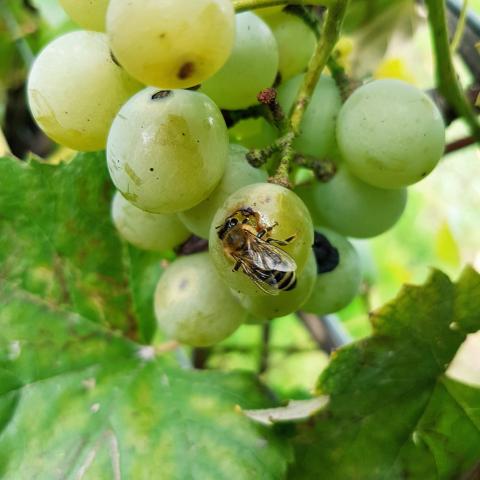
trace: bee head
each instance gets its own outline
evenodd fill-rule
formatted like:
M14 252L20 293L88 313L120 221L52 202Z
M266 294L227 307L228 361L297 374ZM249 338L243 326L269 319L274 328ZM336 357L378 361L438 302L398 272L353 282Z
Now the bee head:
M227 218L223 225L216 227L218 231L217 233L219 238L223 240L227 232L232 228L236 226L239 222L237 218L233 217L228 217L230 218Z

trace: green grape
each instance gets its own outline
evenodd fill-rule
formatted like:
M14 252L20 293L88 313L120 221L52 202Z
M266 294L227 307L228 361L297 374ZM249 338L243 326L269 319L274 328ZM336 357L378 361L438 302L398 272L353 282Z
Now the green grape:
M273 143L278 138L278 131L267 121L262 117L257 118L250 118L242 120L229 129L229 137L231 142L240 144L249 149L258 148L263 148Z
M405 208L407 199L407 192L406 188L393 190L374 187L359 180L348 172L345 167L340 167L333 179L326 183L317 182L311 185L300 187L296 190L298 194L306 203L313 217L315 224L327 226L343 235L360 238L367 238L376 236L388 230L395 224L402 214Z
M314 249L317 258L318 272L313 293L301 309L319 315L323 315L335 312L345 307L351 302L358 292L362 276L360 258L351 243L344 237L330 230L321 228L316 230L316 238Z
M277 74L278 68L278 50L275 38L267 24L260 18L252 13L246 12L236 16L236 37L232 53L223 67L214 75L201 84L201 91L209 96L221 109L242 109L257 103L257 94L265 88L271 87Z
M145 84L165 88L187 88L200 84L218 71L227 60L233 47L235 28L234 9L230 0L160 0L138 1L110 0L107 15L107 30L113 52L123 67L135 78Z
M113 223L122 237L127 241L138 248L146 250L161 252L169 250L182 243L190 236L190 233L176 215L171 215L153 214L142 210L133 205L129 202L117 191L112 202L111 212Z
M208 253L202 253L179 258L170 265L160 279L156 289L154 304L158 327L171 338L185 344L197 347L203 347L212 345L224 339L233 333L247 319L247 313L239 304L222 281L211 262Z
M267 175L265 171L252 167L247 161L245 157L248 150L238 145L230 145L229 159L222 179L213 192L202 202L191 209L183 212L179 214L180 219L191 232L200 237L208 238L212 220L218 210L229 196L241 188L250 184L263 182L267 180Z
M271 319L287 315L300 309L304 303L308 300L314 288L317 275L317 267L314 254L311 252L308 258L307 264L302 272L298 277L296 286L292 290L283 292L276 296L270 295L246 295L233 289L232 292L246 310L257 319L256 322L251 320L251 323L258 323L259 320Z
M290 255L295 262L297 275L301 274L306 265L313 241L313 227L310 215L307 208L297 195L285 188L274 184L266 183L259 183L244 187L231 195L217 212L211 224L209 243L209 250L215 265L227 285L236 290L247 295L266 295L242 268L237 271L233 271L235 261L228 254L228 246L219 237L219 231L216 227L224 224L229 217L240 209L250 209L259 215L261 224L256 228L252 228L253 232L269 227L273 227L269 235L271 238L282 241L294 236L293 240L287 245L279 247ZM252 216L248 221L255 221ZM263 257L268 254L264 253Z
M109 128L121 105L135 92L142 87L127 75L112 59L106 35L98 32L74 31L61 36L50 43L40 52L30 71L27 90L29 106L34 118L42 130L55 141L75 150L92 151L105 148Z
M281 12L284 7L285 6L276 6L272 7L268 7L260 8L254 10L255 14L259 15L263 18L265 18L278 13Z
M90 30L101 31L101 32L105 31L105 19L109 0L60 0L60 3L70 17L83 28Z
M314 34L302 19L294 15L282 12L272 15L264 16L265 20L271 28L277 42L279 55L279 72L283 81L285 81L296 75L305 71L316 45L316 39Z
M335 132L337 117L342 105L340 94L335 82L331 77L322 76L316 86L309 105L304 115L301 125L301 133L294 143L295 149L301 153L314 156L320 158L330 156L334 153L336 145ZM280 87L278 99L280 104L285 112L289 112L293 104L299 90L303 82L304 75L300 75L293 78Z
M426 94L414 87L399 80L388 79L374 81L359 88L351 95L342 108L338 118L337 137L339 147L350 171L363 181L381 188L398 188L418 182L432 171L443 154L445 143L445 128L440 112Z
M228 157L228 138L226 126L218 107L204 94L187 90L168 90L158 91L152 88L147 88L138 93L123 106L113 123L109 134L107 146L107 160L110 173L114 184L131 203L144 210L154 213L174 213L189 209L206 199L216 186L223 175Z

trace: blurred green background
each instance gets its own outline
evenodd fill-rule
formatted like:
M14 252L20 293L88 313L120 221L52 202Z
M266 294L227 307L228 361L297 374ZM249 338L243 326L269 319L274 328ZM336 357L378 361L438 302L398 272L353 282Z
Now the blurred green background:
M480 270L480 153L477 146L471 146L446 156L438 167L428 178L411 188L407 210L398 224L389 232L369 241L355 241L364 264L364 283L362 291L352 304L338 314L348 334L355 339L365 337L371 332L367 313L393 298L404 283L422 283L432 267L439 268L455 279L468 262ZM345 37L340 41L339 50L342 61L352 75L362 78L397 77L410 82L423 89L430 89L434 86L433 67L429 34L424 15L411 0L383 1L353 1ZM71 155L70 151L53 146L34 127L28 115L24 98L25 80L29 65L40 48L53 38L66 31L77 28L59 6L57 0L1 0L0 5L0 120L2 129L14 153L24 157L30 149L54 163ZM321 351L304 326L294 315L272 321L268 368L263 375L268 384L285 397L302 397L313 388L319 372L328 362L327 354ZM262 356L262 326L246 325L217 347L208 357L208 366L224 369L240 368L258 371ZM456 120L447 129L447 143L465 136L469 133L463 122ZM465 87L474 81L460 58L456 58L457 69ZM480 14L480 0L470 0L470 7ZM0 149L5 150L5 144L0 136Z

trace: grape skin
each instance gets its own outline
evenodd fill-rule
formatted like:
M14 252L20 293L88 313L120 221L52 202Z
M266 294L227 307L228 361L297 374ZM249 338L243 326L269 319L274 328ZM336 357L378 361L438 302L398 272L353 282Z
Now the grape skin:
M275 38L267 24L260 18L252 13L246 12L236 15L236 37L234 46L231 54L225 65L214 75L202 83L201 91L209 96L221 109L242 109L258 103L257 95L262 89L272 86L278 71L278 50Z
M185 344L197 347L203 347L215 344L232 334L247 319L247 312L242 308L218 275L207 253L200 253L178 259L169 266L159 281L155 293L155 311L158 327L171 338Z
M110 173L114 184L131 203L144 210L154 213L176 213L193 207L207 198L219 182L224 172L228 156L228 136L226 126L218 107L203 93L185 90L159 91L151 87L143 90L129 100L122 108L112 124L107 143L107 160Z
M250 118L241 120L229 129L229 137L231 142L239 144L249 149L266 147L273 143L278 137L278 132L275 127L268 122L262 117L257 118Z
M279 12L271 15L266 15L263 17L271 28L277 42L279 54L279 72L284 82L305 70L314 51L316 43L315 35L302 19L294 15L283 12Z
M407 199L407 192L405 188L396 190L382 189L366 184L348 172L345 166L341 165L332 180L326 183L316 182L310 185L298 187L295 191L306 203L312 215L315 224L326 226L345 236L360 238L368 238L376 236L388 230L398 221L406 207Z
M358 89L351 95L342 108L338 119L337 130L338 145L350 171L363 181L379 188L398 188L418 182L431 172L443 155L445 144L445 127L440 112L428 96L416 88L399 80L388 79L374 81Z
M190 233L176 215L170 215L154 214L146 212L136 207L125 199L119 192L116 192L112 201L111 214L113 223L121 236L128 242L140 249L151 251L162 252L170 250L188 239Z
M248 150L241 146L237 145L230 145L229 154L229 159L223 176L220 182L212 193L202 202L191 209L180 213L179 218L191 232L200 237L204 238L208 238L211 224L214 216L217 211L228 197L236 191L245 186L250 184L263 182L267 180L267 175L265 171L252 167L247 161L245 157Z
M331 272L320 273L316 276L316 280L313 292L307 302L303 305L302 309L307 312L323 315L336 312L345 307L350 303L358 292L362 278L361 265L359 256L355 249L347 239L341 235L328 229L322 228L316 228L317 232L323 234L338 251L339 255L339 264Z
M96 31L103 32L105 31L105 19L109 0L60 0L60 3L70 17L83 28Z
M340 111L342 104L340 93L334 80L330 77L322 76L319 80L315 88L310 102L305 112L301 125L301 132L294 142L294 148L301 153L319 158L323 158L331 156L334 152L336 145L335 133L337 117ZM292 107L304 79L304 75L298 75L287 82L280 87L278 97L278 101L285 112L289 112Z
M234 10L230 0L161 0L139 1L111 0L107 12L107 30L113 52L125 69L135 78L145 84L165 88L187 88L200 84L219 70L226 61L233 47L235 29Z
M104 149L110 126L121 105L133 94L142 87L112 60L106 34L86 31L74 31L58 37L46 46L37 57L29 73L27 90L29 106L33 116L41 129L51 138L60 144L76 150L89 151Z

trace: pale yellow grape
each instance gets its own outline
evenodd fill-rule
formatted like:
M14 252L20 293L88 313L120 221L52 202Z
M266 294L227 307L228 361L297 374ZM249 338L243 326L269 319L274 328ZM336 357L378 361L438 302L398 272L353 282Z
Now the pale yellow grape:
M187 229L175 214L168 215L160 214L155 214L143 211L129 202L117 191L112 202L111 212L112 220L120 235L128 242L140 249L152 251L162 252L173 248L187 240L191 233Z
M211 223L217 211L228 197L240 188L250 184L263 182L267 180L267 174L265 171L252 167L247 161L245 157L248 150L241 146L237 145L230 145L229 158L224 174L220 182L211 194L202 202L193 208L179 214L181 220L190 231L196 235L208 239Z
M238 299L240 303L256 320L250 323L256 323L260 320L271 319L287 315L300 309L310 297L314 288L317 277L317 267L313 250L309 256L307 263L302 273L298 275L296 287L289 291L281 291L277 296L255 295L246 295L232 288L233 295Z
M203 83L200 91L207 94L221 109L242 109L258 103L257 96L260 91L273 85L278 69L278 50L275 38L269 27L261 18L250 12L246 12L236 15L236 37L232 52L226 63L218 72Z
M105 19L109 0L60 0L60 3L70 17L83 28L90 30L101 31L105 31Z
M230 0L149 0L141 1L111 0L107 14L107 30L113 52L125 69L134 77L143 83L164 88L187 88L199 84L210 77L221 68L229 56L233 47L235 27L234 10Z
M330 77L322 76L319 80L314 90L312 97L303 117L301 125L301 132L294 142L295 149L301 153L314 156L318 158L331 157L335 150L336 146L336 120L342 106L341 96L338 88L334 80ZM289 112L304 81L304 75L298 75L282 85L279 90L278 101L285 112Z
M306 70L310 59L314 51L316 43L316 39L314 34L304 21L297 16L283 12L280 12L273 15L263 16L265 20L271 28L277 42L279 55L279 72L283 82L298 74Z
M27 90L29 106L35 120L43 131L51 138L60 144L76 150L93 151L105 148L108 131L115 116L123 103L135 92L142 87L112 60L106 34L86 31L74 31L59 37L46 46L37 57L30 71Z
M323 235L328 241L338 252L338 263L331 271L321 272L316 277L315 286L311 295L307 302L303 305L302 310L320 315L323 315L336 312L345 307L351 302L358 292L360 286L362 275L360 258L352 244L344 237L333 231L323 228L316 229L317 233ZM318 250L319 258L322 252Z
M430 173L443 155L445 143L445 128L441 114L431 99L422 91L400 80L387 79L374 81L357 89L344 104L338 117L337 136L339 148L350 171L363 181L379 188L400 188L418 182Z
M275 225L270 234L272 238L283 240L295 235L294 241L281 248L291 256L297 265L297 273L301 274L307 263L313 241L313 227L311 217L307 208L300 198L290 190L279 185L268 183L259 183L246 186L237 191L228 198L217 212L211 224L209 243L209 251L217 269L227 285L236 290L247 295L264 294L242 270L236 272L232 271L235 262L227 256L223 246L223 242L219 239L216 227L223 224L228 217L238 210L249 208L260 215L263 227L269 227Z
M156 317L159 329L165 333L171 338L187 345L198 347L210 346L224 339L233 333L247 319L247 313L240 305L219 276L211 262L208 253L202 253L179 258L170 265L160 279L156 289L154 302Z
M107 161L111 177L115 185L129 201L141 209L154 213L175 213L189 209L206 199L222 178L228 157L228 136L226 126L218 107L204 94L187 90L173 90L161 91L151 88L147 88L138 93L123 106L113 123L109 134L107 149Z

